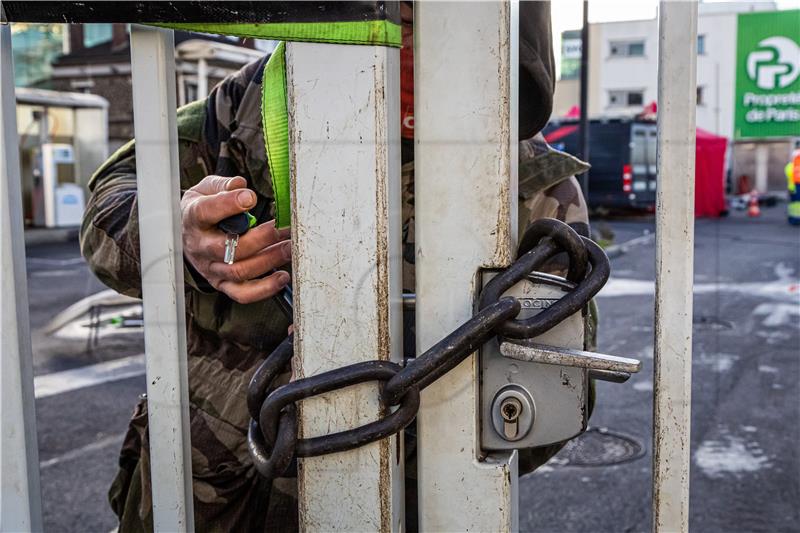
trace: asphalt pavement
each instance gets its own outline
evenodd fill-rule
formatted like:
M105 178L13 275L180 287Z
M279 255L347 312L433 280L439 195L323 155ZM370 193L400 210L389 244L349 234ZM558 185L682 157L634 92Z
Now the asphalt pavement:
M751 220L738 211L721 220L696 221L692 396L690 530L700 532L800 532L800 465L798 447L800 440L800 284L800 229L786 225L783 206L764 210L761 218ZM569 531L594 532L649 531L651 526L651 466L653 339L655 240L639 239L640 243L612 260L612 279L600 295L599 351L643 359L643 370L626 384L598 383L597 404L589 425L619 436L583 447L608 460L592 462L577 456L580 466L569 464L581 450L580 445L567 448L549 464L520 480L520 525L522 530L552 532ZM620 220L607 222L619 242L655 232L653 220ZM622 437L629 437L645 452L630 461L632 444Z
M782 206L763 210L763 217L752 220L737 212L722 220L699 220L696 225L695 268L691 509L690 526L693 531L723 532L800 531L800 460L798 449L800 435L800 231L785 224ZM545 466L520 480L520 526L523 531L560 532L650 531L651 476L654 238L652 217L596 221L594 225L613 231L615 246L612 255L612 279L599 297L600 313L599 348L602 352L643 359L644 369L625 384L599 383L590 432L573 442ZM106 502L106 490L116 471L117 452L137 397L146 389L142 374L78 388L70 378L64 391L37 398L37 418L46 531L107 532L115 527L115 519ZM104 288L80 260L77 241L72 238L56 242L39 239L26 246L36 380L114 360L122 362L144 351L140 330L102 336L96 346L90 345L79 327L66 336L44 333L46 324L69 305Z

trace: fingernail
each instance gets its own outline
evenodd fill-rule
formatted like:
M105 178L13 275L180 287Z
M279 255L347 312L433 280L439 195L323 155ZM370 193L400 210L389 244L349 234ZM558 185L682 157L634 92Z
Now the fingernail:
M279 271L278 282L279 282L281 286L283 286L287 285L290 281L291 277L290 277L289 273L288 273L284 271Z
M287 241L282 244L282 250L283 256L286 261L290 261L292 257L292 245L291 241Z
M237 201L240 206L244 208L248 208L252 206L255 202L254 192L247 190L243 190L237 194Z

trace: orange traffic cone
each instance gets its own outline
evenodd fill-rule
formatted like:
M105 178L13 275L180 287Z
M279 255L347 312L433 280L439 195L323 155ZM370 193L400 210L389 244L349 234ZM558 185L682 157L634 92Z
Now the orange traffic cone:
M759 205L758 194L756 190L752 190L750 196L748 204L748 209L747 213L749 217L760 217L760 209Z

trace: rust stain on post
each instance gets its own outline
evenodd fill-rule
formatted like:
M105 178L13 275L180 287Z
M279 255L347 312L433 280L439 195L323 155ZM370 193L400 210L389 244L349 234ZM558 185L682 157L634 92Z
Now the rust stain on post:
M510 12L511 8L509 2L503 2L501 18L503 22L499 25L497 46L496 51L489 52L497 55L499 90L503 102L500 120L500 146L497 178L500 182L500 187L495 198L497 203L497 216L494 230L495 234L495 249L490 267L501 267L508 266L512 261L512 253L511 202L515 200L511 196L512 161L510 157L511 151L511 128L512 118L510 112L511 91L510 76L510 48L508 44L509 38Z
M383 65L379 62L373 68L373 96L375 100L375 164L376 174L375 178L376 188L376 284L375 288L378 334L377 342L378 348L377 358L381 360L388 360L390 356L389 307L389 253L388 190L387 183L389 178L387 150L388 139L387 132L385 81L385 74Z
M389 252L388 187L389 173L385 75L384 66L380 61L373 68L373 89L372 94L375 101L375 138L374 142L376 174L375 178L376 190L376 274L375 289L377 321L377 358L381 360L389 360L391 355L391 344L389 320ZM390 437L382 440L378 443L379 463L379 481L378 485L380 508L380 531L390 532L392 519L392 494ZM385 416L382 411L378 416Z

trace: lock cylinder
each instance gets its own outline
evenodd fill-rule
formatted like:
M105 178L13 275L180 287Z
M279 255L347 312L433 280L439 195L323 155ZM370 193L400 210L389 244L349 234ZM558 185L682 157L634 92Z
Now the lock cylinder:
M510 384L498 390L493 401L491 410L492 414L492 423L495 430L502 439L511 442L517 441L524 438L529 433L535 418L535 409L532 397L524 387L516 384Z

